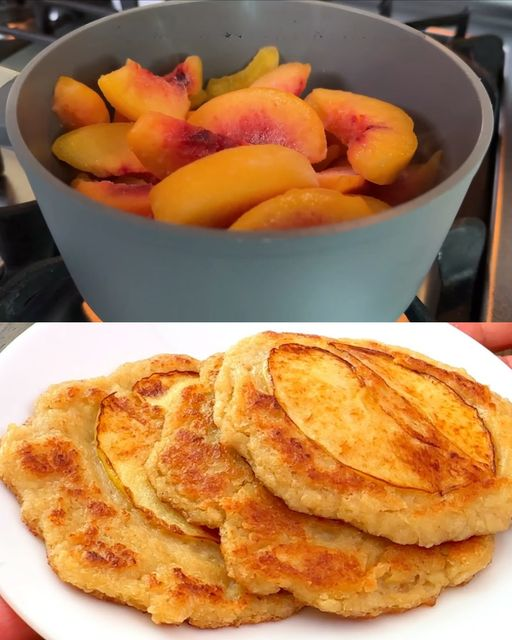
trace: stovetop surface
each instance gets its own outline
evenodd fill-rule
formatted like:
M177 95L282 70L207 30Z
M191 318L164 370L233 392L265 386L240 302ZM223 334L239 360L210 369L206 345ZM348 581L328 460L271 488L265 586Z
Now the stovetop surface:
M512 130L512 93L508 84L501 81L510 75L510 57L504 57L512 41L512 8L497 2L462 2L447 0L413 1L408 0L345 0L338 3L382 13L424 29L466 59L484 82L499 117L496 136L437 259L418 294L426 308L417 299L408 311L411 320L511 320L512 313L512 145L507 145L504 133ZM18 321L47 320L84 320L80 296L58 254L37 207L26 207L16 217L11 206L31 198L31 190L11 150L3 148L4 176L0 181L0 254L5 260L0 265L0 320ZM18 39L0 39L0 64L18 71L48 44L45 39L27 45ZM106 12L108 1L37 0L36 5L81 4ZM48 29L53 32L50 38L70 30L75 23L68 21ZM0 23L5 2L0 1ZM85 21L82 15L76 26ZM30 28L38 30L33 21Z

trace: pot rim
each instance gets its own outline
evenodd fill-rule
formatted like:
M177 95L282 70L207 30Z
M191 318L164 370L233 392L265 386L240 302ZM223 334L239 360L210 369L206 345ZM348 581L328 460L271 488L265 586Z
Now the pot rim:
M245 233L230 233L223 229L168 223L129 214L98 202L94 203L95 208L104 215L108 215L111 219L142 227L155 226L158 232L186 238L205 238L238 244L242 242L291 242L309 237L331 236L380 224L411 213L440 198L477 170L490 143L494 127L494 116L492 106L485 87L470 67L458 56L446 47L424 33L397 21L357 8L324 3L320 0L291 0L295 4L306 4L330 10L362 15L374 20L391 23L395 28L404 30L416 37L427 41L428 45L436 47L453 62L468 79L477 96L481 110L481 126L475 146L461 166L439 184L422 195L377 215L333 224L291 230L253 231ZM91 199L75 190L47 169L32 153L23 138L17 121L17 110L20 91L27 77L48 53L79 34L96 27L98 23L118 20L131 13L167 10L174 5L200 3L205 0L173 0L169 2L140 7L101 18L83 26L60 38L35 56L16 78L8 97L6 115L7 130L15 151L31 169L40 173L42 177L64 196L77 198L83 203L91 204Z

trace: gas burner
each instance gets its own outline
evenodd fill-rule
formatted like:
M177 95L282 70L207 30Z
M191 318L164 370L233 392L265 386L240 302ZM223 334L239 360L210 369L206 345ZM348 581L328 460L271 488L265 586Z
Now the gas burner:
M19 41L48 44L65 33L92 20L107 16L116 12L112 0L18 0L14 2L9 0L0 4L0 32ZM138 4L137 0L119 0L119 4L122 10L136 7Z
M462 38L466 36L469 20L469 11L466 7L464 10L458 13L454 14L440 16L436 16L408 22L406 24L418 30L421 30L440 38L447 38L449 41L449 37ZM455 29L453 36L445 34L447 29Z
M409 21L405 23L414 28L421 30L426 30L440 28L451 27L456 29L455 37L461 38L465 37L469 22L470 13L468 7L465 7L460 11L453 13L439 15L435 15L417 20ZM377 8L379 14L385 17L393 17L394 0L379 0ZM444 2L445 6L449 3Z
M85 320L82 310L82 299L67 270L61 257L55 257L37 261L17 271L4 283L0 283L0 316L4 322L64 321L81 321Z

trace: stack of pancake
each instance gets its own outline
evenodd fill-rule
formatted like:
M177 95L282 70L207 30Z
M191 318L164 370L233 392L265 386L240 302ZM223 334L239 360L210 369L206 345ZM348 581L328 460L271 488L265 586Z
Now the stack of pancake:
M62 580L100 598L118 601L150 613L154 622L216 627L286 618L306 605L344 617L370 617L434 603L444 588L464 584L492 561L493 534L508 528L512 517L512 405L462 372L406 350L375 343L293 334L265 332L243 340L226 352L200 362L187 356L166 355L124 365L108 377L55 385L39 398L32 418L21 426L11 425L0 444L0 477L20 500L24 522L46 545L49 564Z

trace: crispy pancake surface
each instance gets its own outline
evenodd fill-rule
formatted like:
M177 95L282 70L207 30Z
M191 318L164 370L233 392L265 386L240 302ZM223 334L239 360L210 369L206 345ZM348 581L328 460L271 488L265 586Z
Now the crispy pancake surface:
M432 549L401 545L367 534L339 521L323 519L290 510L283 501L270 494L256 478L247 463L234 451L219 441L219 431L213 420L213 384L220 357L205 362L201 370L201 377L177 388L167 404L167 417L161 439L148 460L149 475L161 494L175 506L180 505L187 517L198 523L209 523L213 512L221 532L221 549L231 576L257 594L272 594L284 587L305 604L346 617L370 617L389 611L399 611L434 602L443 588L466 582L491 561L494 540L490 535L456 543L447 543Z
M315 336L266 332L241 341L227 352L215 385L215 421L220 427L222 441L235 449L248 461L259 480L292 509L315 515L347 521L370 534L383 536L398 543L427 546L500 531L509 527L512 515L512 405L462 372L408 351L374 343L338 340Z
M222 356L213 356L202 365L202 383L198 375L187 384L175 389L167 408L167 414L161 439L154 447L146 462L148 476L160 499L182 511L190 522L211 527L219 528L224 521L225 516L220 499L233 494L253 477L252 471L236 451L227 448L220 443L220 433L213 421L213 384L222 360Z
M144 464L154 445L160 438L165 415L165 406L168 397L174 387L185 382L196 375L197 368L191 364L190 370L155 373L136 382L131 391L118 391L111 394L102 401L98 417L96 433L99 454L108 474L119 489L127 494L132 503L157 524L163 526L173 533L183 533L197 537L212 537L210 534L190 524L179 511L170 507L159 500L145 473Z
M218 544L204 538L172 533L141 511L113 484L97 454L95 443L96 422L101 403L112 394L126 394L139 379L175 369L188 370L195 367L195 362L187 357L161 356L150 360L125 365L109 377L54 385L39 398L32 418L24 426L10 426L0 445L0 477L21 502L23 519L33 532L44 540L50 565L62 580L98 597L121 602L150 613L155 622L176 624L185 621L200 627L216 627L284 618L300 608L294 597L284 593L267 596L252 595L228 577Z

